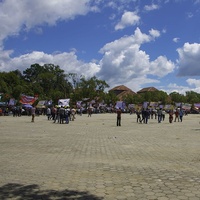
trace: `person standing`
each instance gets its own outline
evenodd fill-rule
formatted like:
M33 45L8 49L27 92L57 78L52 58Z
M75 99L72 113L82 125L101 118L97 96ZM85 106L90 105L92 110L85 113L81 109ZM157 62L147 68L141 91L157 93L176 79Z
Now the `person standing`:
M176 118L177 119L179 123L179 111L180 110L176 109L175 114L175 118L174 122L176 122Z
M141 113L142 117L140 121L141 124L142 122L145 123L145 109L143 108Z
M52 120L55 120L56 111L57 111L56 107L53 106L51 109L51 112Z
M34 122L36 110L35 106L32 106L31 110L31 114L32 118L31 122Z
M165 110L162 110L162 121L166 120L165 119Z
M59 110L59 120L60 124L63 124L64 122L64 118L65 110L63 106L61 106L61 108Z
M148 124L148 120L150 116L150 113L148 109L145 109L144 114L145 119L144 122L146 124Z
M122 114L121 109L120 107L119 110L118 108L116 112L117 114L117 126L121 126L121 112Z
M157 113L158 117L158 123L161 123L162 119L162 108L160 108Z
M71 109L72 121L74 121L76 112L76 109L74 108Z
M66 124L69 124L69 109L67 108L65 108L65 120Z
M51 110L48 106L47 111L47 119L50 120L51 116Z
M171 109L169 112L169 123L172 123L173 121L173 111Z
M91 117L92 113L92 107L88 107L88 117Z
M179 115L180 120L182 123L184 113L185 112L181 109L180 108Z
M140 114L141 114L139 110L139 108L136 112L137 118L137 123L141 121L141 117Z

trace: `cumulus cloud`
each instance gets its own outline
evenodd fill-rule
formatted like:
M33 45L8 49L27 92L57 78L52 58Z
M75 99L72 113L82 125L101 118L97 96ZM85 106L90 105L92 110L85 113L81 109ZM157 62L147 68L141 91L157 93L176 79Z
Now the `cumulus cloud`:
M136 14L138 13L134 12L126 11L122 16L120 22L115 26L115 30L118 30L123 29L129 26L137 25L139 23L140 17Z
M152 37L155 38L160 36L160 32L157 30L153 29L152 28L149 32Z
M194 85L198 87L200 87L200 80L194 79L187 79L187 83L190 85Z
M186 80L186 82L187 82L189 86L193 87L193 89L192 90L198 93L200 93L200 80L198 79L190 79L192 78Z
M168 85L167 86L165 89L165 91L169 94L173 92L175 92L185 95L187 91L193 91L199 93L200 93L200 80L194 79L187 79L186 82L188 85L188 86L179 85L175 83L171 83Z
M99 70L99 66L93 62L85 63L82 61L78 60L77 56L76 56L75 52L63 53L47 54L43 52L41 52L35 51L28 54L25 54L21 56L12 58L10 57L12 52L9 52L3 51L3 55L0 53L1 56L0 59L2 62L0 65L0 71L10 71L21 68L19 69L22 71L30 67L32 64L37 63L41 65L47 64L50 63L55 65L59 65L66 73L75 73L84 75L86 77L91 77L95 75Z
M141 76L144 80L149 75L153 75L157 77L162 77L166 75L174 70L175 66L173 62L167 60L167 58L163 56L159 56L158 58L153 61L150 60L150 56L144 51L143 52L140 48L142 44L153 41L155 38L160 36L159 31L153 30L155 31L150 31L149 35L142 33L138 27L134 34L129 36L123 37L119 39L105 45L100 51L103 55L103 57L100 62L101 69L98 74L102 79L108 80L110 85L118 83L119 84L124 82L125 79L129 84L134 82ZM156 80L151 80L152 83Z
M191 43L185 43L183 47L178 49L177 48L178 55L179 53L179 58L177 62L179 66L179 69L178 76L199 76L200 74L199 66L200 60L200 44L198 43L189 44Z
M162 77L169 73L173 72L173 71L175 67L174 63L166 58L165 56L159 56L159 57L150 63L150 72L148 72L154 75L157 75L158 77Z
M1 6L0 7L0 45L2 45L3 40L9 36L18 35L21 30L28 30L36 26L44 24L55 25L57 21L62 20L74 19L78 15L85 15L91 11L95 11L95 6L89 6L90 0L83 0L79 1L69 0L58 0L54 1L44 0L38 0L30 1L18 0L17 3L12 0L5 0L7 1L0 2Z
M166 92L169 94L173 92L177 92L177 93L185 95L186 91L191 91L192 89L190 87L186 86L179 85L175 83L171 83L168 85L167 86L165 89L165 93Z

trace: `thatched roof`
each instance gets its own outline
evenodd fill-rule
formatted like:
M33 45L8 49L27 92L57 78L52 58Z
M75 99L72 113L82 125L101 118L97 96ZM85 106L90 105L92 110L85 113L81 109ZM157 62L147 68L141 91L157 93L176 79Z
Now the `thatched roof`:
M123 91L133 91L127 87L123 85L118 85L120 86L117 86L111 89L110 91L114 91L118 90Z
M138 91L137 93L142 93L149 92L160 91L154 87L147 87L145 88L144 88Z
M136 93L132 91L132 90L127 87L123 85L118 85L120 86L117 86L113 88L110 90L108 91L111 91L115 93L120 100L125 96L130 95L135 95Z

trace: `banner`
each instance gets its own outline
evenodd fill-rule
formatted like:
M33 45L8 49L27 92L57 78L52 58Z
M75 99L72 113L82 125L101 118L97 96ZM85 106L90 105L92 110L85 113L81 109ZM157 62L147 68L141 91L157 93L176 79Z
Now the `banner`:
M199 110L200 106L200 103L194 103L194 107L198 108Z
M159 103L157 102L151 102L150 101L149 106L154 108L158 107Z
M41 102L40 100L36 106L36 108L45 108L46 106L45 107L46 101L47 100L41 100Z
M186 110L190 110L192 106L192 104L184 103L182 106L183 109Z
M17 103L16 102L14 98L12 98L9 100L9 104L7 105L13 106Z
M177 107L181 107L182 105L182 103L181 102L177 103L179 102L175 103L176 108Z
M70 99L59 99L58 101L58 105L63 106L69 106Z
M82 101L77 101L76 106L78 107L76 108L81 108L81 105Z
M147 109L149 102L143 102L143 108L146 109Z
M125 109L126 105L125 102L121 101L117 101L115 107L116 109L121 108L121 109Z
M31 105L39 98L37 97L28 96L23 94L22 93L21 98L19 102L23 104L29 104Z

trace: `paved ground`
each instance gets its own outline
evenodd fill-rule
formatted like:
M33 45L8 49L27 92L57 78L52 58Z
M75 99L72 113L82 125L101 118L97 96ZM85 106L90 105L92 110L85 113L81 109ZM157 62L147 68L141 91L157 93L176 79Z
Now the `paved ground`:
M51 200L55 199L60 200L74 199L81 200L103 200L116 200L120 199L141 200L200 200L200 115L191 115L184 117L184 121L169 124L167 119L159 125L155 119L150 120L149 124L136 124L136 115L122 114L122 127L116 127L115 123L116 114L96 114L90 118L86 115L80 116L68 125L64 124L55 124L50 121L44 116L36 117L35 123L31 123L30 117L26 116L15 118L11 116L4 117L0 117L0 200L27 200L38 199Z

